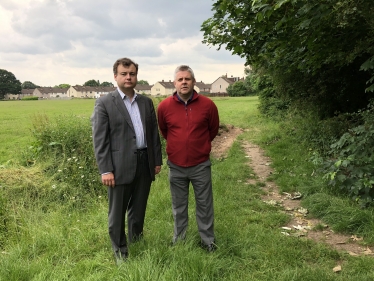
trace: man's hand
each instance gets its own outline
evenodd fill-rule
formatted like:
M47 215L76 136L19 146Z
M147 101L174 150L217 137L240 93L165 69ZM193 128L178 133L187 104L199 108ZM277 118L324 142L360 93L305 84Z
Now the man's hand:
M115 182L114 175L113 173L106 173L108 174L103 174L101 175L102 183L107 186L109 187L113 187L115 186Z
M156 174L160 173L161 169L161 166L155 166L155 174Z

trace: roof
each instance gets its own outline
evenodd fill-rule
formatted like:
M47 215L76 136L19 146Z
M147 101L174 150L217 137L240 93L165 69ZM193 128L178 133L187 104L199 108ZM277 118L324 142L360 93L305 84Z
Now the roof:
M217 80L221 78L225 81L230 84L232 84L238 81L243 80L244 80L244 78L236 77L227 77L227 75L222 75L222 76L216 79L212 84L216 82Z
M211 84L206 84L202 82L196 82L195 86L196 84L196 88L197 87L200 89L209 89L211 88Z
M43 94L58 93L67 93L68 89L68 88L51 87L39 87L37 88L36 88L39 92Z
M159 83L164 87L168 89L173 89L175 88L174 83L173 81L172 83L170 79L169 82L165 82L163 79L160 83L160 81L157 83Z
M140 91L142 91L151 90L151 89L153 85L149 85L137 84L135 88L135 90Z
M81 92L111 92L115 90L117 88L115 87L103 87L97 86L99 87L86 86L74 85L76 86L72 86L76 91Z
M32 95L35 89L22 89L21 92L21 94L26 95Z

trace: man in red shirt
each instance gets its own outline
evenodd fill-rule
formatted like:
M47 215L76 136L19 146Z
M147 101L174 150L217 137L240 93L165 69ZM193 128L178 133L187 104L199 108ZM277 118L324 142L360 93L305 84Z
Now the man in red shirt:
M181 65L175 71L174 79L175 93L161 102L158 107L158 122L161 133L167 142L166 150L168 157L170 187L172 199L172 206L174 221L174 232L173 243L185 238L188 224L188 203L189 183L191 182L194 190L196 203L196 217L202 246L209 251L215 251L213 199L211 175L211 163L209 157L211 149L211 141L216 137L219 127L219 119L217 107L211 99L199 94L194 90L195 80L193 71L189 66Z

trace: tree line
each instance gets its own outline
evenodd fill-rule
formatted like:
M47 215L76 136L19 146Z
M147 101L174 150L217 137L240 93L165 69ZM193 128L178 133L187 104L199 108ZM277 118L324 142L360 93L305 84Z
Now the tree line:
M293 122L289 133L296 136L300 142L306 142L315 152L314 162L322 163L324 176L328 183L357 200L369 205L374 203L374 174L372 170L374 163L374 107L372 101L374 89L374 8L372 0L218 0L212 5L213 16L203 22L201 29L204 34L203 43L226 49L246 59L246 65L251 67L250 80L259 95L261 113L271 117Z
M21 94L21 89L32 89L39 88L40 86L30 81L25 81L22 83L17 79L13 73L3 69L0 69L0 99L3 99L6 94ZM114 87L113 83L105 81L100 83L99 80L92 79L85 82L82 86L101 87ZM72 85L68 84L60 84L53 87L62 88L68 88ZM149 85L146 80L139 80L137 84Z

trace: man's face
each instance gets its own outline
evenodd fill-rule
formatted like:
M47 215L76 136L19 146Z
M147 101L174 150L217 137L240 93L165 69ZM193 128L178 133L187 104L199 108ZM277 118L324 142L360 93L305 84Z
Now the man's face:
M133 64L128 67L126 67L120 64L117 68L117 74L114 75L114 78L117 83L118 87L123 91L129 90L130 89L134 89L137 83L137 75L136 68Z
M195 81L192 76L190 72L186 71L179 71L178 73L177 71L176 77L174 81L174 85L176 89L177 93L183 96L188 96L193 93L194 85L195 85Z

